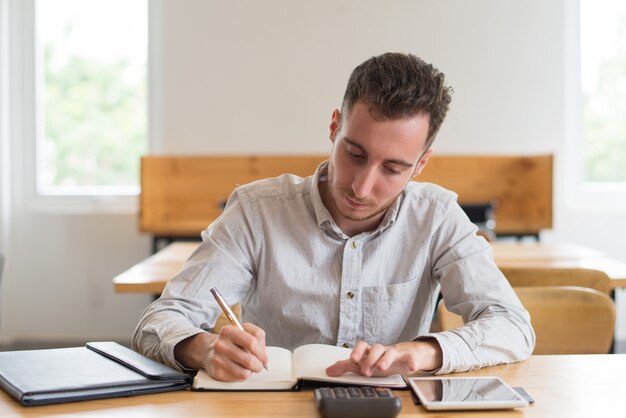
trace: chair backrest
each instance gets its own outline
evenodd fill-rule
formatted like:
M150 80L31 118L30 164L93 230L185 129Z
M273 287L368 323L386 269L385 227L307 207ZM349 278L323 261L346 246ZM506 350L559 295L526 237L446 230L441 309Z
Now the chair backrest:
M614 303L610 297L605 294L593 289L570 286L534 286L513 288L531 316L531 321L536 334L536 344L533 354L605 354L609 352L613 338L616 312ZM442 300L438 308L438 316L440 324L442 330L453 329L463 325L463 318L447 310Z
M220 313L215 325L212 330L212 332L217 333L225 326L231 324L229 319L228 318L224 313ZM241 309L239 304L234 304L236 305L231 306L231 308L233 312L237 317L239 320L241 317Z
M605 294L610 295L612 289L611 280L605 272L597 270L582 268L538 268L516 267L500 267L501 271L513 287L542 286L575 286L595 289Z

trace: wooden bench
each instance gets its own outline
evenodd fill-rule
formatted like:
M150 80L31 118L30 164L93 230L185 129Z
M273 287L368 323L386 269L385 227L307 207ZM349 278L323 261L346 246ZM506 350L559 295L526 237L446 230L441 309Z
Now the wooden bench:
M236 186L260 179L290 173L305 176L313 174L319 163L326 159L327 155L307 155L285 156L266 155L262 156L143 156L141 165L140 230L154 235L156 251L159 238L164 240L198 238L200 232L219 216L227 199ZM478 204L495 201L496 234L501 235L538 235L540 230L552 227L552 156L499 156L439 155L435 154L417 180L432 182L458 193L460 204Z

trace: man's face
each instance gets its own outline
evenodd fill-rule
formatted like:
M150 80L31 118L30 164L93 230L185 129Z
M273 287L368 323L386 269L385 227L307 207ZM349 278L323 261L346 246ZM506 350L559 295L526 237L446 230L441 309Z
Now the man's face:
M353 235L376 228L387 210L393 203L411 178L422 171L432 151L424 152L428 133L429 121L428 114L393 120L373 116L365 103L357 102L347 115L342 116L338 110L333 111L330 128L330 136L333 146L328 173L327 188L322 194L324 202L336 223L347 235Z

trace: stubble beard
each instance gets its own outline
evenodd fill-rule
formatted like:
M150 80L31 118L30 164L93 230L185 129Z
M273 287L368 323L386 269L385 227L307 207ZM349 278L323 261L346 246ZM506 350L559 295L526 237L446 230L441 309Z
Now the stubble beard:
M327 177L327 187L331 203L341 216L352 221L364 221L369 220L387 211L394 203L402 191L392 198L381 207L373 209L371 213L366 213L360 216L356 216L343 212L338 204L337 199L345 195L356 202L370 206L375 207L376 203L370 200L356 198L351 190L342 188L335 189L333 180L334 174L334 166L331 158L329 162ZM337 191L340 195L335 195Z

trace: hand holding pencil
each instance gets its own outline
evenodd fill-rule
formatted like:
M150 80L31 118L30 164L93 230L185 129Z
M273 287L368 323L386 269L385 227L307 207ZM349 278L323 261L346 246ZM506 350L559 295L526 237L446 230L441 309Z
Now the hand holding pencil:
M246 332L246 331L240 322L237 317L226 302L221 294L216 287L209 289L213 295L220 306L222 310L232 325L233 325L240 329L241 331ZM263 367L268 371L267 362L263 362Z
M265 347L265 331L254 324L246 323L241 325L217 290L213 294L219 295L215 298L222 301L227 309L222 308L227 316L232 315L234 326L223 327L218 334L206 332L200 332L179 342L174 349L175 358L181 365L193 369L204 369L213 378L222 381L243 381L247 379L254 373L262 372L268 360Z

